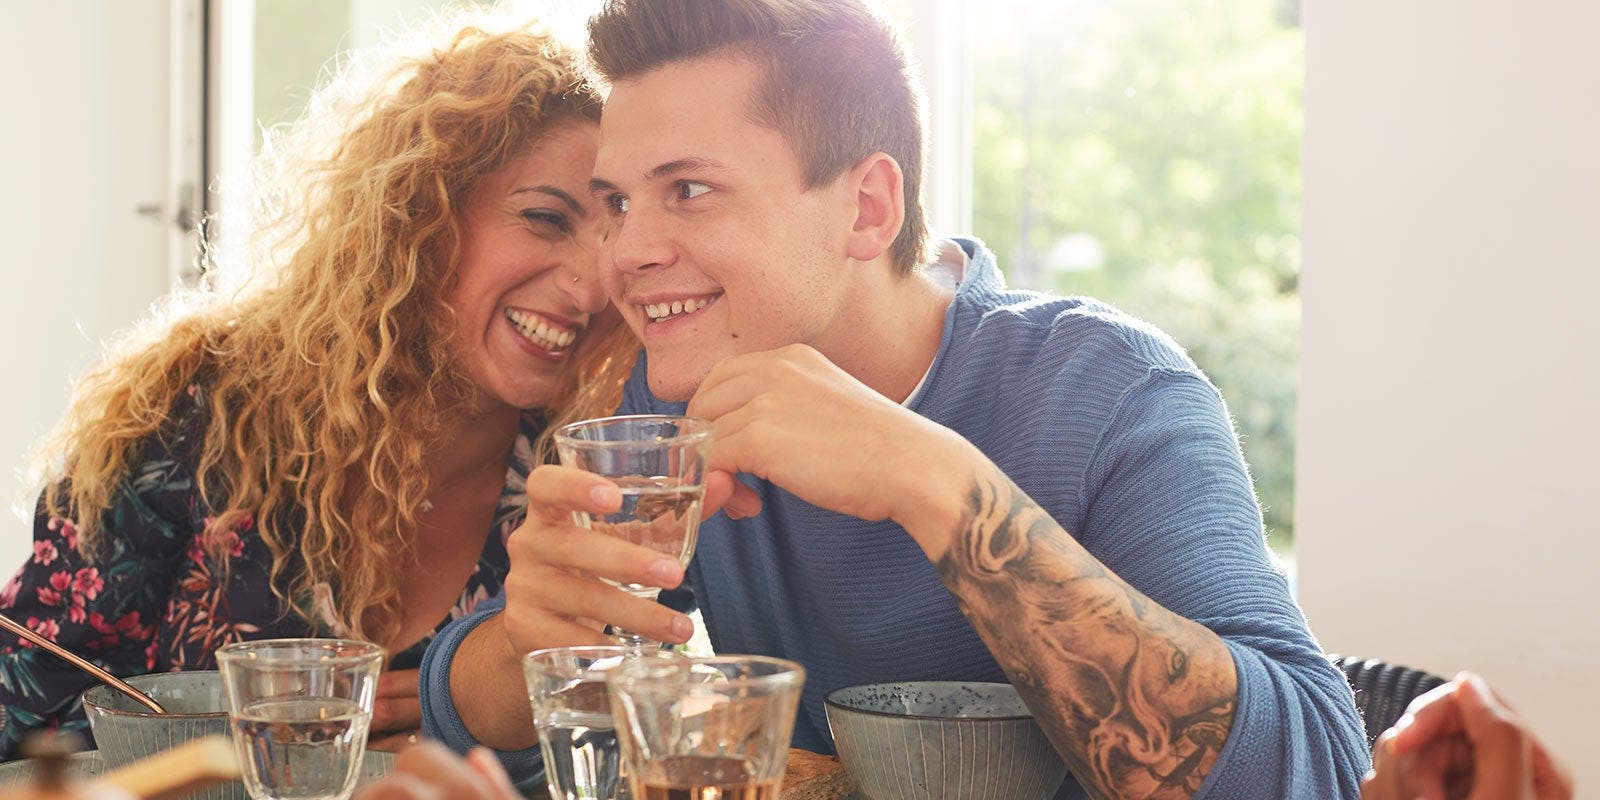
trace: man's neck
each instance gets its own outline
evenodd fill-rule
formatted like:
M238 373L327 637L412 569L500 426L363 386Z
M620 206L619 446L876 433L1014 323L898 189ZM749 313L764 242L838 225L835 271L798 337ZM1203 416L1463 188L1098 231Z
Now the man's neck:
M954 246L941 252L939 261L903 276L888 265L864 265L853 293L860 300L851 304L832 328L835 333L833 340L816 343L821 352L845 371L891 400L902 403L920 382L938 353L943 330L944 318L966 266L964 252Z

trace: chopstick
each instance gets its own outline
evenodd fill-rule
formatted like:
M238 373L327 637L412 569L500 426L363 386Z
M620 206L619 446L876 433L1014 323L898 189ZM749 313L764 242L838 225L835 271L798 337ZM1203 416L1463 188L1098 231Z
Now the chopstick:
M158 714L168 713L157 701L103 669L4 615L0 613L0 626L67 662L127 695Z
M135 797L145 800L173 800L216 784L239 779L242 771L236 753L229 738L215 735L192 740L179 747L137 761L115 770L93 782L97 784L113 786Z

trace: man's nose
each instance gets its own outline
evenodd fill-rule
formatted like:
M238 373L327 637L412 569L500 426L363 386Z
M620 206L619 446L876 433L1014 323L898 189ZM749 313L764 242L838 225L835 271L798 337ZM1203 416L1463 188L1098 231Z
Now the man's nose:
M607 259L614 268L623 272L635 272L669 264L673 257L672 241L666 226L666 214L651 214L646 210L640 209L631 211L613 224L608 237L602 248L602 258Z

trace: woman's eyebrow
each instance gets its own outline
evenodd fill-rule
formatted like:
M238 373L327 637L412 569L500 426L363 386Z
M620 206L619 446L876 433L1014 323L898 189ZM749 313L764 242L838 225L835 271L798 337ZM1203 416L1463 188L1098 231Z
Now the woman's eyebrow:
M526 193L542 193L558 199L576 215L580 217L586 217L589 212L577 200L568 193L557 187L546 185L523 187L512 192L513 196Z

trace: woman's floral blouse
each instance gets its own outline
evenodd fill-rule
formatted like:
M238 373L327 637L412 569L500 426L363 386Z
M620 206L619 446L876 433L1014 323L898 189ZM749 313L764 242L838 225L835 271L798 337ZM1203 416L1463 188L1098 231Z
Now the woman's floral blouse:
M86 561L76 550L77 530L73 521L38 514L34 522L32 556L0 593L0 612L122 677L154 672L215 669L214 652L221 645L244 640L336 634L328 623L313 625L285 609L268 584L271 554L250 519L221 535L231 557L226 573L212 557L206 531L209 515L194 487L193 474L200 402L197 388L190 387L192 403L175 436L151 438L102 521L108 547L104 557ZM7 720L0 734L0 759L14 758L19 740L35 729L63 727L89 735L79 696L94 680L17 637L0 632L0 699ZM504 540L526 515L524 484L533 460L530 440L538 431L526 423L513 452L491 535L455 606L434 631L500 592L509 566ZM432 633L391 661L394 669L416 668ZM313 598L296 599L315 611L331 601L331 591L320 585Z

